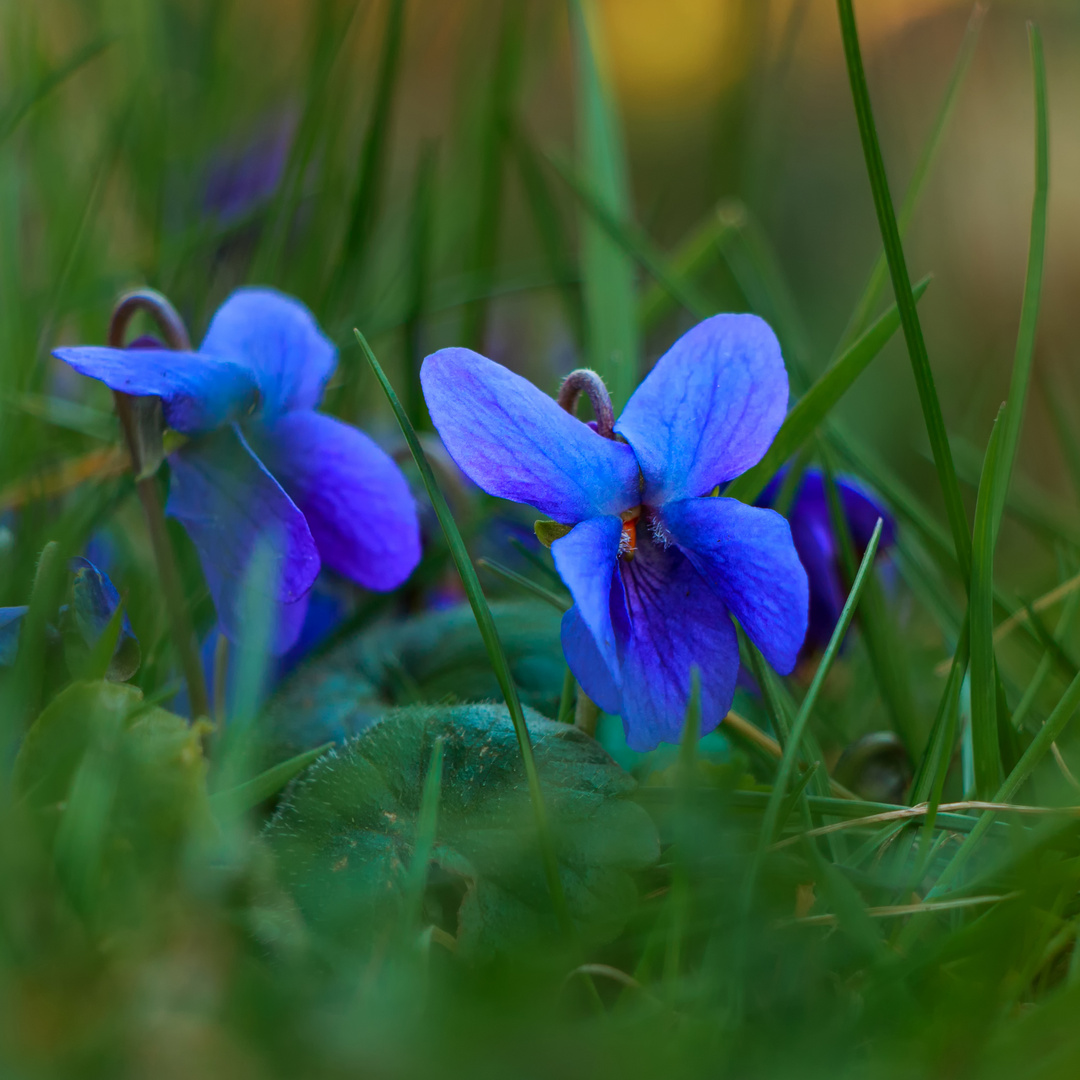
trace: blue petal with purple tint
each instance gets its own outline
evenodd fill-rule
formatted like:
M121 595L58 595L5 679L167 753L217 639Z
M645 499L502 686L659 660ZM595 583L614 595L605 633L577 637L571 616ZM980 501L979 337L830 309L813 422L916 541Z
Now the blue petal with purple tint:
M793 671L807 629L809 597L808 576L797 555L788 522L776 512L747 505L733 499L707 497L668 503L662 510L662 520L667 532L740 623L770 664L782 675Z
M573 524L588 518L620 513L640 503L638 463L630 446L602 437L560 407L555 400L503 366L467 349L450 347L425 358L420 376L429 412L449 454L468 477L489 494L530 505L559 522Z
M332 342L323 334L310 311L298 301L274 290L263 288L243 288L233 292L215 314L199 352L247 368L257 385L261 396L261 415L270 420L290 410L315 408L321 399L325 385L336 367L337 351Z
M237 428L225 428L190 443L169 458L172 474L167 512L181 521L197 549L222 627L232 640L238 640L242 631L240 607L241 591L252 557L261 542L271 545L273 572L270 581L261 583L279 606L275 652L283 652L291 646L302 626L304 611L289 608L304 598L319 571L320 561L316 545L303 514L256 457Z
M386 592L404 583L419 561L421 552L418 517L413 496L399 467L374 441L360 431L329 416L305 410L288 413L271 423L250 425L247 432L252 447L305 516L324 565L365 587Z
M84 375L104 382L110 389L138 397L161 397L166 424L177 431L190 435L206 432L243 417L253 411L259 399L258 387L252 373L243 366L205 353L185 352L148 348L118 349L93 346L55 348L53 355Z
M717 315L698 324L684 335L659 360L631 398L614 427L632 445L645 480L644 501L655 507L674 499L705 495L714 487L740 474L761 460L785 417L788 399L788 381L777 339L764 320L751 315Z

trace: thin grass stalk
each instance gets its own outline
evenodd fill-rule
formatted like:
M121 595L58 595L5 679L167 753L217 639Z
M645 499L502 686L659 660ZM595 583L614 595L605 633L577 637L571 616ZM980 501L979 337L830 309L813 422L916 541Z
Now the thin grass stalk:
M971 537L955 468L899 233L874 119L862 59L852 0L837 0L845 57L870 184L897 305L947 513L952 540L962 577L970 579Z
M548 887L555 915L568 939L573 940L576 935L566 902L558 867L557 857L532 746L520 700L500 638L477 575L456 523L415 432L394 390L366 339L359 330L355 330L356 337L389 402L415 461L445 536L509 711L522 757Z

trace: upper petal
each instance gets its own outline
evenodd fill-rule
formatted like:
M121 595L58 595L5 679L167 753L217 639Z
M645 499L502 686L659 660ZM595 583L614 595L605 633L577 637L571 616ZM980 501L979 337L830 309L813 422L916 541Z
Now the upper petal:
M733 499L704 497L670 502L663 508L662 523L674 541L737 618L768 661L779 673L786 674L793 669L807 630L809 591L807 574L797 554L788 522L775 511L749 506Z
M324 564L364 587L385 591L398 587L410 574L420 560L420 533L416 504L403 474L391 457L363 432L329 416L305 410L288 413L269 423L249 425L247 433L254 450L304 514Z
M238 640L242 632L241 602L250 561L261 543L268 545L273 571L268 580L251 583L267 592L278 605L291 605L305 596L320 568L319 554L303 514L253 453L236 427L227 427L190 443L169 458L172 472L167 512L181 521L197 549L222 629L231 640ZM303 620L289 617L289 610L275 609L276 629L275 651L285 651L298 634Z
M452 458L467 476L491 495L530 504L559 522L570 523L626 510L640 503L638 465L630 446L602 437L564 410L526 379L468 349L448 347L424 359L420 377L431 418Z
M139 397L156 396L162 399L165 420L171 428L186 434L195 434L213 429L249 413L258 401L258 388L252 373L241 366L223 359L199 353L153 348L117 349L92 345L56 348L52 354L86 376L100 380L113 390Z
M575 604L609 671L616 675L619 669L615 635L611 614L612 577L615 570L623 524L618 517L606 516L581 521L568 534L552 542L551 551L556 568L574 598Z
M311 312L300 302L277 291L265 288L242 288L233 293L214 315L199 352L231 361L248 369L254 377L262 397L262 415L271 419L289 410L314 408L321 399L324 388L336 365L337 351L333 343L323 334Z
M622 651L622 713L628 746L636 750L650 750L660 742L678 742L684 723L690 688L691 668L697 666L701 677L702 735L716 728L731 706L739 664L737 636L725 605L719 601L686 557L675 547L662 548L640 532L635 559L620 564L631 628Z
M645 502L655 506L674 499L704 495L718 484L738 476L759 461L771 443L784 418L788 400L788 381L777 339L767 324L755 315L726 315L710 317L687 332L662 356L632 396L614 428L633 446L645 480Z

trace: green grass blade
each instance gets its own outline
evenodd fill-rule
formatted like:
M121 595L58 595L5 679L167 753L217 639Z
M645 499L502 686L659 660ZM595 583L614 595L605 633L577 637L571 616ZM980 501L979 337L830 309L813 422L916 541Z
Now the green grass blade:
M725 211L724 203L706 216L684 239L677 249L666 261L666 270L670 280L666 286L657 279L644 290L639 303L638 317L641 333L648 333L665 317L679 306L679 294L697 296L699 292L694 282L720 258L722 244L727 234L738 226ZM684 288L694 291L683 294ZM678 292L672 291L673 282Z
M985 456L975 513L970 594L971 678L971 733L977 798L987 798L1001 783L1002 770L997 727L996 691L993 637L993 559L996 531L994 525L996 498L995 488L1001 476L999 464L1003 438L1002 418L1006 407L1002 406L994 425Z
M906 191L898 216L898 228L901 239L905 236L921 198L938 153L972 60L987 9L978 2L972 10L943 99ZM856 306L841 340L842 346L862 333L869 321L887 280L888 266L884 251L877 258L863 293Z
M415 429L421 429L426 419L419 373L424 356L423 325L429 304L437 155L434 143L428 143L422 148L415 177L410 218L410 258L409 305L404 327L406 354L408 362L408 380L405 392L406 411Z
M295 777L334 746L329 742L304 752L275 765L249 780L228 789L216 792L211 797L211 807L217 816L235 816L249 811L279 792Z
M554 607L561 612L567 611L572 604L568 597L561 596L516 572L489 558L483 557L476 560L476 565L514 584Z
M1013 368L1004 416L993 510L993 528L996 534L1001 519L1017 453L1032 365L1042 289L1046 237L1049 163L1046 73L1041 33L1035 23L1028 23L1035 92L1035 190L1031 219L1028 261Z
M559 874L557 859L532 746L519 697L501 641L477 575L459 530L425 453L393 388L364 336L356 329L356 337L389 402L412 454L438 518L470 604L513 723L522 757L549 890L556 916L569 937L574 934Z
M895 306L887 311L823 373L791 409L768 451L758 464L734 480L724 491L725 496L752 503L776 473L807 441L837 403L884 347L899 325L899 314ZM925 278L916 288L916 298L921 297L930 282Z
M429 865L436 840L443 771L444 739L440 736L434 740L427 772L423 786L412 855L404 890L404 927L407 932L415 929L419 923L423 910L424 893L427 884Z
M581 257L590 364L604 377L618 414L637 385L640 356L633 263L587 212L582 214ZM620 129L607 77L595 0L567 0L577 80L578 155L585 180L617 221L630 219L629 185Z
M851 0L837 0L845 55L861 139L874 202L900 317L941 488L957 560L965 580L970 579L971 537L942 414L900 237L872 111Z
M504 0L494 68L492 75L478 168L478 193L470 262L471 275L478 294L465 308L460 340L463 345L478 350L483 348L487 322L488 300L494 281L502 214L504 163L512 129L525 29L526 5L509 0Z
M361 160L351 204L348 223L340 259L340 273L348 274L367 247L378 214L386 172L393 107L401 62L405 15L405 0L391 0L387 12L373 103L361 153Z
M853 585L821 661L794 721L790 735L786 742L762 825L761 844L766 846L775 840L782 803L798 758L799 746L822 686L849 626L866 580L871 571L881 534L882 522L880 518L865 552Z
M579 176L570 164L551 154L546 157L555 170L571 189L593 221L619 249L636 262L678 303L700 320L715 313L716 308L683 277L674 272L663 255L644 232L626 218L621 218L610 209L599 192Z
M96 40L77 50L65 61L39 79L36 83L9 103L0 114L0 145L6 141L35 106L73 75L111 46L116 39L110 37Z

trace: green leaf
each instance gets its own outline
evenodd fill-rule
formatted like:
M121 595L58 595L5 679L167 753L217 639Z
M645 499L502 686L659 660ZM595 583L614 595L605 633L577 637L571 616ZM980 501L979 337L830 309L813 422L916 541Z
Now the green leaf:
M618 414L638 383L639 347L633 262L587 211L582 212L581 257L590 364L603 376ZM594 0L569 0L569 14L577 80L577 111L578 151L582 175L602 206L618 221L630 220L630 201L625 159L615 107L609 87Z
M331 740L339 742L364 730L380 718L388 706L411 704L420 701L481 701L499 698L500 690L472 610L466 603L378 626L346 640L300 668L275 694L262 721L273 747L272 760L279 760ZM555 718L565 665L560 642L560 614L549 605L524 600L492 602L491 613L504 649L512 677L525 704Z
M776 473L811 436L836 404L884 347L900 324L896 306L887 311L820 376L790 411L768 451L758 464L734 480L722 493L726 496L752 503ZM929 284L929 279L925 279L916 286L916 299L922 296Z
M538 852L527 783L512 723L504 706L472 705L446 708L420 707L396 711L344 748L327 754L292 785L266 830L283 879L313 929L337 942L359 947L372 944L380 929L405 913L418 838L423 840L420 818L423 790L438 739L444 746L440 797L424 900L425 917L456 937L459 951L476 959L548 941L558 932ZM535 746L537 767L547 798L558 869L571 916L582 938L592 944L613 938L623 927L637 898L633 873L651 865L660 853L654 824L631 796L636 785L595 742L571 726L557 724L529 710L526 718Z

